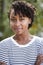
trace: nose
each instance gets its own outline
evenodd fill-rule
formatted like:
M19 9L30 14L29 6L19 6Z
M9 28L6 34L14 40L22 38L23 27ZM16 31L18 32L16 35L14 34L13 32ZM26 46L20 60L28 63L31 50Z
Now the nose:
M17 19L16 26L19 26L20 25L20 21L18 20Z

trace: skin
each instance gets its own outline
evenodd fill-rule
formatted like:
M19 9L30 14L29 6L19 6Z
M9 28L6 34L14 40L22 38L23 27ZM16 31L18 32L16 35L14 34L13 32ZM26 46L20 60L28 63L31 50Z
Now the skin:
M6 65L6 63L4 62L0 62L0 65Z
M32 37L29 32L28 30L28 26L31 22L31 19L25 16L24 18L22 15L20 17L18 14L14 16L14 10L12 8L10 15L10 26L13 32L15 32L16 35L13 37L18 43L19 44L25 44L29 42L32 38Z
M18 43L19 44L24 45L32 40L33 37L32 36L29 32L28 27L29 24L31 24L31 19L25 16L26 17L20 16L17 14L18 15L14 16L14 10L12 8L10 15L10 27L12 30L16 35L14 35L13 39L15 39ZM40 65L43 61L43 55L39 55L36 60L35 64L33 65ZM6 63L2 62L0 62L0 65L6 65Z
M35 65L41 65L39 64L43 63L43 55L41 53L40 56L39 54L35 63Z
M29 32L28 29L28 25L31 24L31 19L25 16L26 17L20 16L17 14L18 15L14 16L14 10L12 8L10 15L10 26L13 32L17 33L16 34L13 38L18 42L18 44L24 45L30 41L32 40L32 36ZM36 59L35 65L40 65L43 61L43 55L39 55L38 57L37 55L37 61Z

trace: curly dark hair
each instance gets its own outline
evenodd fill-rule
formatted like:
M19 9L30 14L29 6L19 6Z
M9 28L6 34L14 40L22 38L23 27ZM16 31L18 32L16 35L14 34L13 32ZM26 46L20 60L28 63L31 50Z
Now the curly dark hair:
M14 9L14 15L17 15L18 13L19 17L22 13L22 16L27 16L25 17L31 18L31 25L30 23L28 27L29 29L32 25L34 18L34 13L35 9L33 5L29 3L28 3L25 1L15 1L12 3L8 16L10 20L10 15L11 9Z

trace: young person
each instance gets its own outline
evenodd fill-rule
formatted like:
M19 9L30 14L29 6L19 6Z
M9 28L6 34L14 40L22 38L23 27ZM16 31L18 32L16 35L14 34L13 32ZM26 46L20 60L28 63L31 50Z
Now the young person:
M9 15L8 15L10 23L10 27L15 34L12 36L5 39L0 42L0 63L4 63L8 65L41 65L39 64L43 63L43 39L41 38L30 34L29 29L32 25L34 20L34 16L35 10L34 6L29 3L28 3L24 1L14 1L12 4L11 9L10 7Z

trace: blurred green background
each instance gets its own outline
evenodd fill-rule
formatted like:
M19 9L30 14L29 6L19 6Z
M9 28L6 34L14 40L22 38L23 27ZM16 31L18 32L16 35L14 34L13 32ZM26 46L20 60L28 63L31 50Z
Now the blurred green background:
M14 34L11 30L10 28L8 16L8 12L10 8L11 4L13 0L0 0L0 40L2 40L12 35L13 34ZM32 3L36 8L35 16L34 21L32 28L30 28L30 33L38 36L43 37L43 0L25 0L28 2Z

